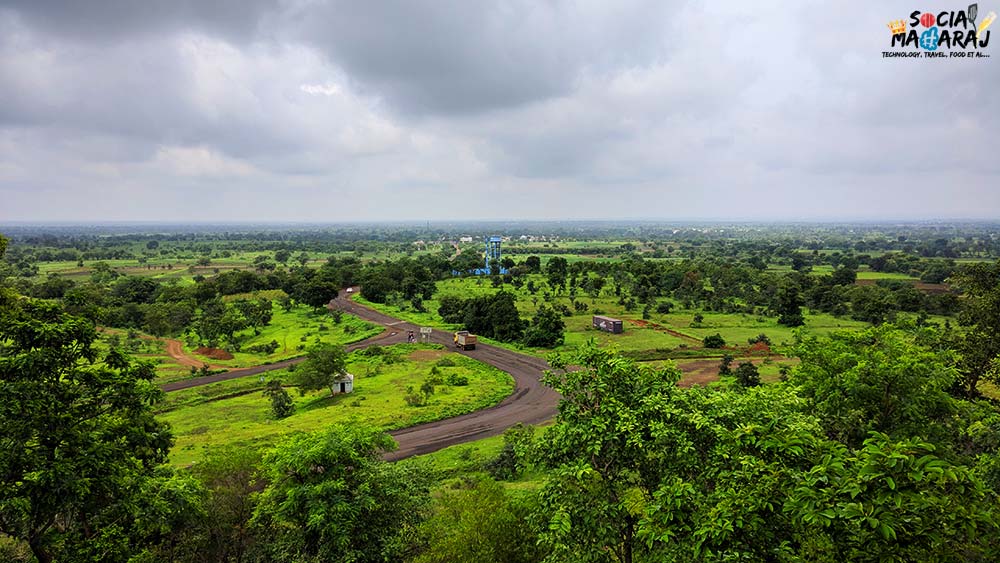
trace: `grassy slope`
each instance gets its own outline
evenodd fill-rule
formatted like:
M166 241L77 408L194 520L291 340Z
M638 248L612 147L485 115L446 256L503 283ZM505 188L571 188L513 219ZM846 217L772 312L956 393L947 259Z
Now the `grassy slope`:
M326 391L300 395L296 390L290 390L296 404L296 413L283 420L272 419L269 400L260 393L264 384L259 377L242 378L169 394L166 402L161 405L160 419L170 423L177 439L170 458L174 464L188 464L197 460L206 448L227 444L237 444L257 447L272 444L279 437L293 432L316 430L333 423L353 423L388 430L449 417L487 407L497 403L513 391L513 382L508 374L460 355L439 350L418 353L408 358L409 353L427 346L403 345L392 348L402 351L404 359L394 364L381 366L381 373L370 375L373 367L371 360L353 353L348 368L356 376L353 394L330 397ZM439 386L425 406L413 407L406 404L404 397L408 386L419 388L441 356L451 359L456 366L439 368L445 378L450 372L466 375L470 381L468 386ZM291 374L283 371L267 375L267 379L274 378L290 381Z
M198 356L191 347L185 345L185 352L189 355L207 362L233 368L257 366L303 355L305 348L317 341L344 344L360 341L380 333L383 328L349 315L343 315L341 324L335 324L333 318L325 310L317 312L305 306L297 305L288 313L275 303L271 323L260 330L260 334L254 335L251 329L245 330L240 333L247 338L241 342L241 352L235 352L233 360L215 360ZM266 344L273 340L278 341L279 347L275 353L269 355L245 351L250 347L259 344Z

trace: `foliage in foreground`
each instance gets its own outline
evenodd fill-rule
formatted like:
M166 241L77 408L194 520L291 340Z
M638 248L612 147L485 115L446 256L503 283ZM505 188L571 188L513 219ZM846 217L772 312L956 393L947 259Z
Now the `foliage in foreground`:
M891 326L855 334L853 347L837 348L837 340L804 342L798 377L804 389L784 384L730 391L675 388L676 369L654 370L590 346L572 361L584 369L566 372L567 359L557 359L546 380L564 396L556 424L548 431L541 449L552 469L543 489L535 519L542 545L551 552L546 561L628 562L637 561L994 561L998 552L996 494L987 488L972 466L975 460L948 448L958 432L932 428L955 399L932 393L954 375L941 358ZM814 416L815 390L833 385L852 370L862 378L846 410L859 412L851 429L820 407ZM929 404L889 416L876 416L887 394L894 403L924 389ZM865 391L864 381L888 381L909 375L908 389L882 386L878 394ZM839 365L836 369L822 369L832 358L820 352L829 345ZM888 358L895 353L904 357L894 362Z

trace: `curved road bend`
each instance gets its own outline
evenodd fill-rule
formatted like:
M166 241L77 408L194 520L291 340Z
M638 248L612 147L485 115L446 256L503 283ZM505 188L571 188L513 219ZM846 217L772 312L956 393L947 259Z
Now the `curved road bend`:
M466 351L453 349L452 333L434 328L429 340L469 357L493 366L511 375L515 382L514 392L495 406L456 417L397 430L390 433L399 445L398 449L385 455L385 459L392 461L435 451L449 446L498 435L516 423L537 424L545 422L556 416L559 394L539 381L542 373L549 366L545 360L485 344L478 344L476 350ZM347 293L341 292L328 306L349 313L371 322L385 326L387 330L377 336L346 346L346 350L355 350L375 344L393 344L406 342L406 332L412 330L419 335L419 326L392 317L351 301ZM285 368L304 359L297 358L264 366L242 369L207 377L170 383L162 387L166 392Z

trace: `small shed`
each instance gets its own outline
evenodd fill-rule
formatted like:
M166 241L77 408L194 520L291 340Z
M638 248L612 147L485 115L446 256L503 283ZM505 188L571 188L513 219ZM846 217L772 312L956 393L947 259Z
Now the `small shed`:
M593 327L596 329L616 334L619 334L623 332L623 321L621 320L599 315L593 315Z
M342 394L351 393L353 390L353 384L354 378L353 374L347 373L335 380L333 394Z

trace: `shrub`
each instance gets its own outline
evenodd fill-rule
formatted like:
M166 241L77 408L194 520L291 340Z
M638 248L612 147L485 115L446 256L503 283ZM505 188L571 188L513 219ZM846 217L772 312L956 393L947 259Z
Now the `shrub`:
M726 345L724 338L719 333L715 333L717 334L706 336L703 340L703 346L706 348L711 348L715 349L722 348Z
M721 360L718 372L720 376L727 376L732 375L731 363L733 362L734 358L731 354L725 354Z
M760 385L760 379L759 372L756 366L750 362L741 362L735 371L736 379L738 384L743 387L755 387Z
M441 367L452 367L457 364L451 358L445 357L436 362L436 366Z
M446 382L447 380L448 385L455 386L465 386L469 384L468 376L452 373L447 376Z
M246 350L251 353L256 353L261 354L270 355L276 352L280 345L276 340L273 340L268 343L263 343L254 345L247 348Z
M264 395L270 399L272 408L272 412L277 419L282 419L291 415L294 411L295 407L293 401L287 392L282 386L280 380L272 380L268 382Z

